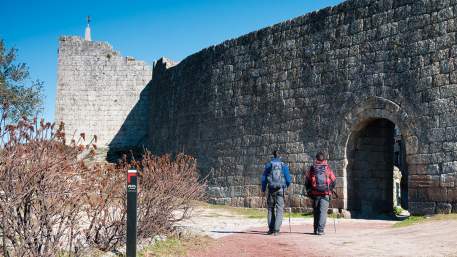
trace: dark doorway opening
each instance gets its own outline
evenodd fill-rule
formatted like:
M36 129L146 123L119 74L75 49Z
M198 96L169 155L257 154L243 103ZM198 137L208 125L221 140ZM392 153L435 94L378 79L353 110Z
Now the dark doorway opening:
M407 205L407 187L402 181L407 181L407 175L402 176L404 172L400 170L406 171L404 148L401 143L401 136L394 123L386 119L371 119L360 125L360 129L353 133L350 138L348 144L347 188L348 196L347 207L353 217L394 217L394 205L401 206L406 209Z

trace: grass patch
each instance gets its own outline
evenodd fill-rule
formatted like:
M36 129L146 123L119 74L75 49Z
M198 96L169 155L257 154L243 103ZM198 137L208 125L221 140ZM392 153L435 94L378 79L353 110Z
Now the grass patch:
M394 207L393 211L395 215L401 215L401 213L405 210L399 206L394 206Z
M200 250L206 248L214 242L214 240L207 236L187 236L182 238L174 237L170 237L165 240L156 242L155 244L146 247L141 251L138 254L139 257L171 257L186 256L189 251L196 250Z
M428 216L411 216L406 219L402 221L400 221L394 224L393 227L397 228L410 226L423 223L426 222L432 221L453 220L457 220L457 214L436 214L438 215Z
M187 253L186 252L182 243L178 238L167 238L166 240L160 241L157 242L152 245L146 247L139 253L139 257L150 257L154 256L155 257L183 256Z
M232 207L231 211L236 214L252 219L266 219L267 217L267 210L265 209L244 208L242 208ZM294 212L290 214L291 218L307 218L312 217L312 214L308 213L296 213ZM285 219L289 217L289 212L286 209L283 214L283 218Z
M426 216L411 216L403 220L398 222L393 225L393 227L399 228L400 227L405 227L417 224L424 222L427 218Z
M238 215L253 219L257 219L266 218L267 216L267 210L265 209L245 208L237 207L232 207L228 210L233 213L237 215Z
M267 212L266 208L252 208L234 207L226 205L217 205L205 203L201 203L200 206L211 209L218 209L225 210L235 215L243 216L247 218L254 219L262 219L267 218ZM291 213L291 217L296 218L305 218L312 217L312 213ZM286 207L286 209L284 212L284 219L288 218L289 214Z

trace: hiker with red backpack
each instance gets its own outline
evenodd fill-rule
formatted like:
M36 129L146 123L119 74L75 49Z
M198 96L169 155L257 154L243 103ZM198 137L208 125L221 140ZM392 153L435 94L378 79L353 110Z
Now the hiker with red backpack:
M269 230L267 234L279 235L279 233L283 218L284 204L284 199L285 191L289 186L291 182L291 178L289 174L289 170L287 165L278 157L278 151L274 150L272 160L265 164L265 168L263 174L261 178L262 192L264 193L268 189L267 203L268 211L268 224Z
M305 182L305 186L308 196L313 200L314 234L319 235L325 235L324 231L327 217L327 213L333 189L335 188L336 182L336 178L333 172L325 159L323 152L319 152L316 156L316 159L310 169L306 176Z

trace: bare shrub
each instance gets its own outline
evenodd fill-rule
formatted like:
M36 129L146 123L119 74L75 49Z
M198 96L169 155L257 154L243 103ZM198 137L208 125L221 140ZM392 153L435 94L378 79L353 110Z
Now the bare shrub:
M76 249L75 245L78 232L79 210L81 203L80 191L84 191L84 185L79 171L82 164L76 160L76 156L80 150L75 145L67 146L63 143L64 138L63 124L54 130L54 124L39 122L35 120L29 122L26 118L22 118L17 125L6 124L5 119L8 115L4 112L0 124L0 138L2 146L0 150L0 214L2 238L2 251L4 256L54 256L57 251Z
M115 167L111 165L100 168L95 167L90 173L91 180L97 182L92 184L93 192L88 193L87 205L83 208L85 216L89 218L90 223L89 227L83 230L86 240L93 246L103 251L117 249L126 240L126 194L125 181L128 168L135 167L139 170L138 189L138 238L145 238L172 233L175 224L183 219L188 218L194 202L203 198L206 185L198 180L198 173L195 158L182 154L177 155L174 159L169 155L158 157L146 151L141 161L128 162L124 160Z
M73 140L69 145L65 143L64 124L58 126L42 121L21 119L18 124L7 124L6 119L7 115L3 113L0 122L0 249L0 256L55 256L61 253L71 256L77 256L83 248L91 247L105 251L118 249L126 240L126 177L128 168L134 166L139 170L138 221L138 238L145 238L160 234L169 234L177 222L189 216L193 200L203 199L206 184L199 182L195 158L181 154L173 158L169 155L158 157L146 152L140 161L123 161L118 164L99 164L88 166L78 158L91 147L95 147L91 141L86 145L79 145L86 140L82 133L78 140Z
M194 201L203 199L206 184L199 181L196 159L190 156L182 154L178 154L174 160L170 155L154 156L147 150L140 163L142 170L140 174L138 232L139 236L144 237L149 237L159 234L165 234L171 232L175 224L183 219L188 218Z
M85 242L89 245L103 251L112 250L117 249L121 244L125 242L126 236L126 193L125 178L127 169L124 164L117 166L109 164L103 165L96 165L88 169L85 178L91 186L91 190L87 192L84 197L84 204L81 211L84 222L82 232Z

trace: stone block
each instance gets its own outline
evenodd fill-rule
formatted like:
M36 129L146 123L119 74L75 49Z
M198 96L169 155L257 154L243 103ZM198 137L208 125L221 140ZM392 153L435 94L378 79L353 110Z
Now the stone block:
M343 209L341 209L340 214L341 216L340 217L347 219L351 219L351 212L347 210Z
M255 208L265 208L266 203L265 202L265 198L261 197L248 197L244 199L244 207Z
M454 162L448 162L443 164L443 172L444 174L453 173L457 173L457 161L452 161Z
M447 190L446 188L438 187L432 187L428 188L420 188L420 190L423 194L423 196L422 200L427 201L447 201L448 197Z
M409 212L413 215L430 215L435 214L436 203L434 202L409 202Z
M440 186L443 187L451 187L451 188L455 187L456 174L441 174L440 177Z
M457 187L453 187L455 188L447 188L447 202L457 202Z
M450 214L452 210L452 205L449 203L438 203L436 206L436 213L439 214Z
M421 188L428 188L432 186L433 186L434 182L433 180L433 176L429 175L410 175L409 180L409 187L414 188L418 187Z

